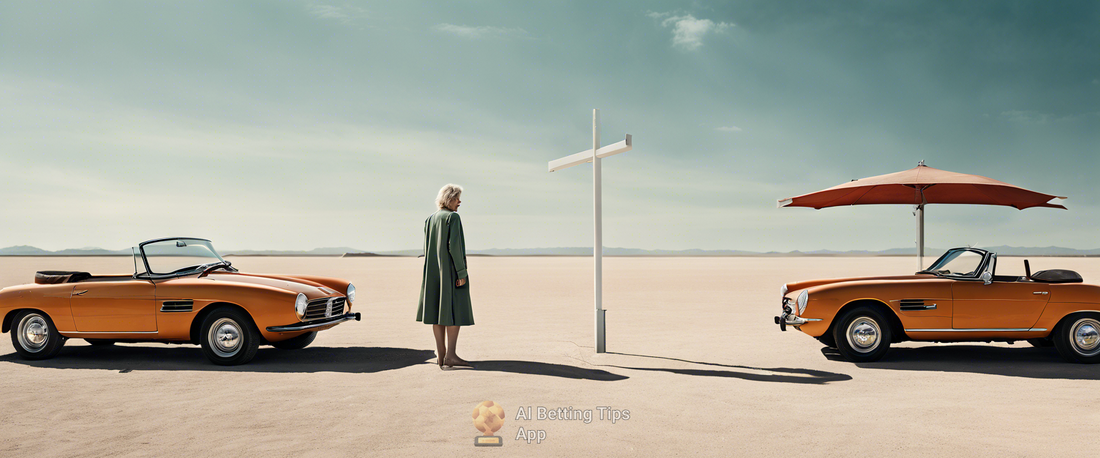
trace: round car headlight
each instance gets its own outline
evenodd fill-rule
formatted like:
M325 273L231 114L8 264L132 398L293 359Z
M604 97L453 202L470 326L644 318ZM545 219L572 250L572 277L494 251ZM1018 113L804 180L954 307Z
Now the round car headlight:
M806 307L808 300L808 290L804 290L797 296L796 303L798 307L799 314L801 315Z
M305 295L300 292L297 296L295 303L295 311L297 315L300 320L304 318L307 309L308 301Z
M355 293L356 291L354 285L350 284L349 284L347 288L346 294L347 302L351 303L354 302L355 298Z

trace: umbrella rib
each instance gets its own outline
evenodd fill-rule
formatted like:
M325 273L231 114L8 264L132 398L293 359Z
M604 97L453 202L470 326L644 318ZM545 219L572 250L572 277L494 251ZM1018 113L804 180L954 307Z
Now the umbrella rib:
M857 205L859 201L860 200L865 196L872 190L878 186L879 185L874 185L867 187L867 189L850 203L849 205ZM834 201L836 200L835 198Z
M990 199L996 203L990 204L993 205L1010 206L1018 209L1019 211L1023 209L1013 204L1006 204L995 195L988 193L985 186L970 185L973 188Z

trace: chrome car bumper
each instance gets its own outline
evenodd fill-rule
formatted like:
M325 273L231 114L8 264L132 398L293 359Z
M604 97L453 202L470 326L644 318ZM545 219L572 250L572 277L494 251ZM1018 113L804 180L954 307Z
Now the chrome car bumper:
M269 332L289 332L304 331L332 325L351 320L361 321L361 314L357 312L345 314L341 316L292 325L282 326L273 326L265 328Z
M788 307L784 305L784 310L782 314L774 317L775 324L779 325L781 331L786 331L786 326L793 326L797 327L813 321L821 321L821 319L812 319L802 318L792 314Z

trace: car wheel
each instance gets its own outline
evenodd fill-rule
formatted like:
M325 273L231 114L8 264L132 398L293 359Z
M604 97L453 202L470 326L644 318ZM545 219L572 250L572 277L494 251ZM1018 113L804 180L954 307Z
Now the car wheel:
M247 363L254 357L258 349L260 341L260 335L253 322L247 314L237 309L223 308L215 311L206 317L201 328L200 339L200 345L205 355L214 363L220 365L238 365Z
M274 347L283 350L295 350L302 349L306 347L316 339L317 332L308 332L290 339L270 343Z
M1033 346L1033 347L1042 348L1052 347L1054 344L1050 338L1034 338L1032 339L1026 339L1027 343Z
M1059 353L1068 361L1079 363L1100 363L1100 322L1095 315L1078 315L1069 318L1061 323L1056 330L1053 338L1054 344Z
M892 337L888 321L880 312L870 307L857 307L846 312L834 323L833 336L837 349L846 360L853 362L869 362L876 361L882 358L888 350Z
M111 346L117 343L113 340L103 339L90 339L86 338L85 341L89 344L93 346Z
M13 317L11 335L13 346L17 352L22 358L30 360L39 360L51 358L57 355L64 344L65 338L60 335L49 316L42 312L36 311L22 311Z

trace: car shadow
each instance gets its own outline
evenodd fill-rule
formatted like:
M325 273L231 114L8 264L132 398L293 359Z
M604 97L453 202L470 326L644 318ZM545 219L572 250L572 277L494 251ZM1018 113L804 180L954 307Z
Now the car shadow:
M302 373L329 372L360 373L373 373L403 368L435 360L435 351L404 348L378 347L314 347L297 350L281 350L270 347L261 347L252 361L247 364L238 366L218 366L208 361L199 348L194 346L176 347L133 346L123 344L104 347L86 346L73 346L63 348L59 355L47 360L31 361L23 359L14 353L0 356L0 361L41 368L116 370L123 373L138 371L216 371L239 372Z
M606 381L615 381L624 380L629 377L597 369L589 369L573 366L529 361L507 360L488 360L486 361L470 361L473 366L472 370L479 371L489 371L548 376L583 380Z
M854 363L859 368L910 371L926 371L971 373L1042 379L1093 380L1100 380L1100 366L1067 362L1052 348L1017 347L1013 348L986 345L955 344L915 347L891 348L882 360L870 363ZM820 351L830 360L846 362L835 349L826 347Z
M614 365L607 366L625 369L643 371L658 371L683 375L734 378L752 381L780 383L811 384L820 385L835 382L851 380L852 376L845 374L808 369L792 368L766 368L695 361L669 357L608 352L608 354L665 360L700 365L713 366L739 370L686 369L676 368L664 368L634 367ZM752 372L749 371L769 372L772 374Z
M122 344L104 347L86 346L65 347L58 356L47 360L34 361L24 360L14 353L0 356L0 361L41 368L70 369L115 370L124 373L139 371L217 371L240 372L297 373L335 372L352 373L373 373L398 369L421 364L436 364L435 351L386 347L315 347L290 351L261 346L252 362L238 366L219 366L209 362L197 346L165 347L135 346ZM512 360L494 360L490 361L473 361L473 370L548 376L581 380L612 381L622 380L628 377L597 369L590 369L558 364ZM447 370L471 370L461 368Z

